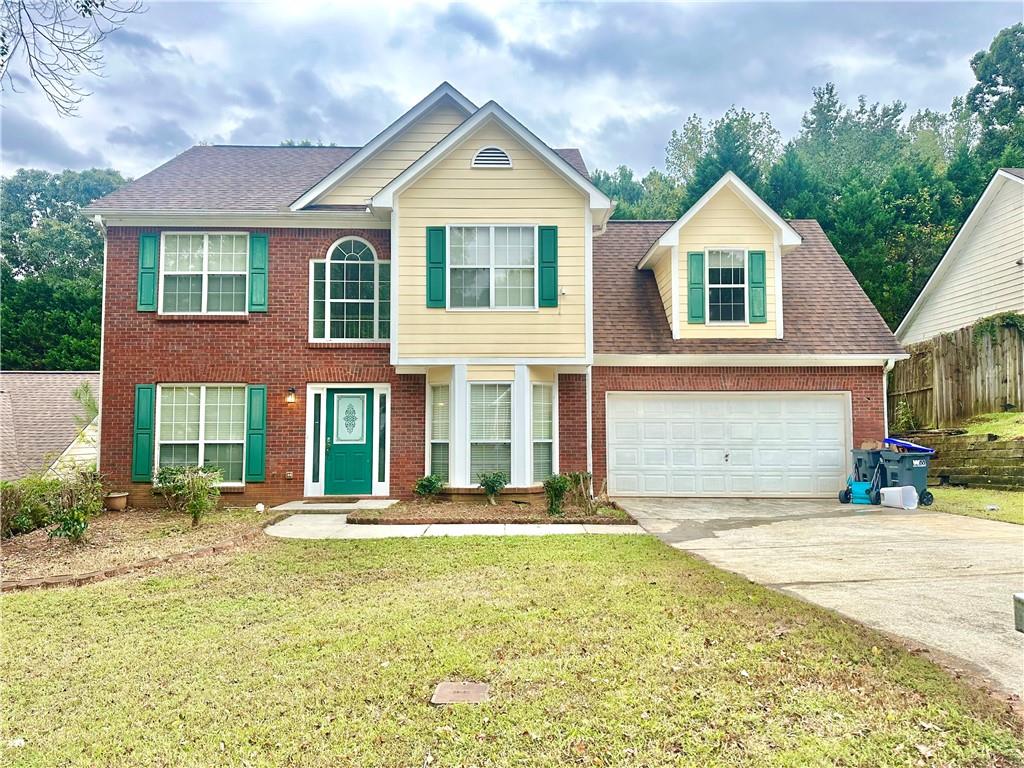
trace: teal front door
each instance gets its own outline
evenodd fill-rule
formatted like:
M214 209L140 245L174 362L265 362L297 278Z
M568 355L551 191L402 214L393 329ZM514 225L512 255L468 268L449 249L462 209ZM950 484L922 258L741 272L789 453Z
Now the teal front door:
M372 493L373 426L373 389L328 389L326 398L325 443L326 454L324 478L326 495L368 495Z

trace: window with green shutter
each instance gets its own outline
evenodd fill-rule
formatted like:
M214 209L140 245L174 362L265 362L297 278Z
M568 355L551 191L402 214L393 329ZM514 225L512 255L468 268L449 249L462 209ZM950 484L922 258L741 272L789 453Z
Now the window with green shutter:
M542 226L538 228L539 272L538 303L540 307L558 307L558 237L557 226Z
M426 306L432 308L444 308L446 304L446 235L444 227L426 227Z
M156 312L158 305L158 284L159 246L160 236L156 233L141 233L139 241L138 282L137 291L137 311Z
M269 244L267 235L260 233L251 233L249 249L249 271L248 308L250 312L259 312L264 313L268 311L268 276L269 268L268 257Z
M749 269L749 323L767 323L766 297L766 255L764 251L750 251L748 255Z
M132 482L152 482L155 411L155 384L140 384L135 387L134 421L133 432L131 474Z

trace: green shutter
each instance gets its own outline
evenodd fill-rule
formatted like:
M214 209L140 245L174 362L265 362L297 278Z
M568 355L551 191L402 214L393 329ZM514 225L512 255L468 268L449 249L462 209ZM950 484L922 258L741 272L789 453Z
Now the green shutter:
M688 285L687 297L688 323L693 324L703 324L705 320L704 266L704 252L688 252L687 257Z
M539 253L539 294L538 303L540 307L558 307L557 252L557 226L539 226L538 231Z
M766 298L766 257L764 251L750 251L748 259L749 265L749 323L767 323Z
M427 288L426 306L433 308L444 308L446 304L446 254L445 241L446 235L444 227L426 227Z
M138 286L137 293L137 311L152 312L157 310L157 292L159 249L159 233L141 233L139 239Z
M268 235L260 233L250 233L249 265L249 285L248 308L249 312L268 312Z
M247 388L247 418L245 452L245 471L244 478L245 482L265 482L266 427L266 385L252 385Z
M134 425L132 447L131 480L135 482L152 482L155 409L155 384L142 384L135 387L135 400Z

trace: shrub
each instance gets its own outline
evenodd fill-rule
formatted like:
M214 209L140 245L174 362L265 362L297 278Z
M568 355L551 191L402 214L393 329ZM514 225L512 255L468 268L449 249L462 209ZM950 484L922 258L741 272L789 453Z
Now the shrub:
M16 534L26 533L49 525L51 521L51 508L57 488L61 481L59 477L47 477L40 474L34 474L16 481L0 481L0 536L7 538Z
M433 499L444 489L444 482L437 474L430 474L418 479L414 485L413 489L415 494L420 497L429 500Z
M572 480L566 475L558 474L552 476L545 481L543 486L548 502L548 513L553 516L561 516L564 511L564 504L565 498L572 486Z
M168 466L160 469L157 474L157 489L164 497L171 511L185 512L190 515L193 526L198 526L202 518L216 507L220 492L219 486L223 476L220 469L209 467L187 466Z
M502 490L508 483L508 477L504 472L498 471L491 473L479 473L478 478L479 486L485 491L488 501L491 505L496 505L496 499Z
M570 490L567 496L568 501L571 505L583 508L587 514L593 514L595 506L595 500L590 491L592 478L591 473L583 471L566 473L566 477L570 480Z
M896 404L892 418L891 428L894 433L899 434L914 431L918 426L914 417L913 412L906 398L901 398Z
M56 525L49 533L50 538L61 537L77 544L83 540L91 518L99 514L103 510L104 491L102 477L98 472L92 469L77 469L59 478L51 508L51 519Z

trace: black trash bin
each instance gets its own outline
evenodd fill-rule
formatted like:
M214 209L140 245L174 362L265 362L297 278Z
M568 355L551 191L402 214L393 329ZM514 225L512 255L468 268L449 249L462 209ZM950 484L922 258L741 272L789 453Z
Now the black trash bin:
M886 437L884 444L901 447L903 451L885 449L879 452L879 457L883 467L881 487L897 487L911 485L916 488L921 506L930 506L934 500L932 493L927 490L927 478L930 463L934 450L915 444Z

